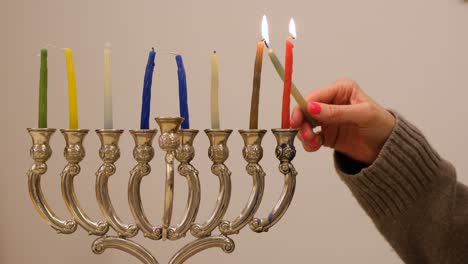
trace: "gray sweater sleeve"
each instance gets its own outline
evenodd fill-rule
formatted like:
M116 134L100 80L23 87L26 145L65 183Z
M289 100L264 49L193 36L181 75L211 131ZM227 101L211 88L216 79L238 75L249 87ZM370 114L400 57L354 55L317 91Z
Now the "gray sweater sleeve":
M429 144L421 132L415 127L396 113L396 124L391 134L384 145L378 157L370 166L357 162L338 152L334 154L336 169L341 178L349 188L358 202L371 218L380 232L387 240L405 263L468 263L468 188L464 185L457 182L455 170L451 164L441 158Z

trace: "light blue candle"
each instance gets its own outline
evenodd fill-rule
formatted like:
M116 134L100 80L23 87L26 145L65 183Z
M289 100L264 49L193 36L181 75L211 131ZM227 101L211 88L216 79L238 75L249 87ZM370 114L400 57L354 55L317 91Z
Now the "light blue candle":
M183 129L190 129L189 120L188 98L187 91L186 74L183 62L181 55L177 54L179 55L176 55L177 71L178 75L179 93L179 100L180 116L184 118L184 120L180 127Z

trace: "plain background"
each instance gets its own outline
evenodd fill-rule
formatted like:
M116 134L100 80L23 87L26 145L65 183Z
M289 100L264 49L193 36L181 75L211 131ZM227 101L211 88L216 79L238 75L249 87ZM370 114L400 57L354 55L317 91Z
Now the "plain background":
M103 46L108 41L112 46L114 121L116 128L133 129L138 127L143 76L149 49L154 46L158 52L153 83L152 116L178 115L176 63L170 52L182 53L186 65L192 128L209 128L210 51L216 49L219 53L221 126L237 129L247 127L256 42L260 39L260 17L267 13L270 23L271 43L282 60L288 23L291 16L295 17L298 33L295 51L294 80L303 93L331 82L340 77L351 77L358 81L366 92L387 108L396 109L423 130L436 149L456 166L460 181L468 182L467 98L468 94L468 3L458 0L444 0L268 1L160 1L152 0L130 1L2 1L0 3L2 35L0 43L2 93L1 136L3 144L0 192L1 217L0 234L0 263L138 263L134 258L118 251L108 250L102 255L94 255L89 248L93 240L81 228L74 235L58 235L37 215L28 196L26 172L32 162L29 156L30 140L25 128L37 126L39 50L47 44L57 45L57 49L49 49L49 127L66 128L68 124L67 86L64 55L60 48L73 48L77 78L80 127L93 129L86 141L87 157L82 163L82 173L75 179L77 194L87 213L94 219L101 219L94 195L94 173L100 164L97 152L99 145L93 130L103 126ZM299 173L297 191L290 209L282 220L268 233L256 234L246 228L233 238L236 242L236 251L228 256L218 249L206 251L192 258L188 263L303 263L400 263L398 256L381 236L334 171L331 150L325 149L311 155L300 148L294 163ZM232 169L233 195L226 218L233 220L244 206L251 188L251 179L246 175L241 154L242 140L236 131L230 139L231 157L226 164ZM282 83L265 56L262 80L260 126L269 129L279 126ZM126 194L128 172L135 163L131 155L133 141L126 132L121 139L122 158L117 163L118 173L110 179L111 197L120 215L127 223L132 221ZM205 221L214 204L218 186L217 178L210 174L206 135L201 132L196 141L197 156L193 163L199 170L202 183L202 203L197 222ZM52 141L54 154L49 162L49 171L43 178L43 189L52 208L63 218L69 217L61 198L59 174L64 165L62 136L57 132ZM154 224L161 224L163 187L163 156L159 150L152 163L153 173L143 181L143 202L149 217ZM283 178L277 170L272 133L267 133L264 142L265 156L262 163L268 174L264 200L258 214L267 215L281 191ZM192 240L191 236L175 242L149 241L140 235L134 239L152 251L161 263L165 263L177 249ZM176 177L175 222L180 220L185 203L187 187L182 177Z

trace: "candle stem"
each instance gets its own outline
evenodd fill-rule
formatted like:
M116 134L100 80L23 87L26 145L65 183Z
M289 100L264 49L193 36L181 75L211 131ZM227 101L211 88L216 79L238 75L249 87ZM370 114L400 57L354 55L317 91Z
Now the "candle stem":
M48 79L48 75L47 58L48 52L47 54L47 49L41 49L41 63L40 70L39 93L39 109L38 114L39 112L38 127L41 128L47 128L47 99Z
M211 56L211 125L212 129L220 129L219 110L219 102L218 95L219 83L218 62L216 52L214 50Z
M264 44L263 40L258 42L255 60L254 70L253 85L251 103L250 120L249 129L258 129L259 106L260 89L261 83L261 76L263 56L263 52Z
M68 82L69 104L69 129L78 129L78 112L77 101L76 80L74 66L73 61L72 52L70 48L66 48L65 51L67 70Z
M291 93L293 97L299 106L303 113L308 123L313 127L319 126L321 124L311 116L307 109L307 103L303 96L302 96L300 92L295 85L294 82L291 82ZM270 60L272 63L280 78L284 81L284 69L281 63L272 48L268 48L268 53Z

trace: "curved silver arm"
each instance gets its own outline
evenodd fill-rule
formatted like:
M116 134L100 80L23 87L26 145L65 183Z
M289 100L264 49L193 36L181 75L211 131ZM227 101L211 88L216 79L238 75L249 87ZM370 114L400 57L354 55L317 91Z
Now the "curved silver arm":
M79 164L85 156L85 151L83 145L83 141L89 130L85 129L63 129L61 130L66 142L66 146L64 150L64 156L68 163L63 170L61 174L62 180L61 179L62 192L62 196L69 211L72 215L77 223L91 235L103 235L107 233L108 229L108 224L104 221L95 222L90 219L84 211L79 202L74 189L74 177L80 173L80 168Z
M192 242L188 244L178 251L172 258L169 262L169 264L181 264L194 255L205 250L210 248L217 247L221 248L225 253L232 253L235 248L235 242L230 238L222 235L217 237L208 237L199 239Z
M178 225L169 227L167 235L169 240L176 240L185 236L187 231L188 231L195 220L198 212L200 201L201 192L200 189L200 184L198 176L198 172L189 162L195 157L195 150L193 147L193 141L199 130L184 129L179 131L179 135L181 144L176 151L176 159L181 163L178 167L178 171L180 175L186 178L188 186L188 198L184 216Z
M277 141L276 154L277 157L280 161L279 170L285 177L285 181L282 193L276 205L266 218L255 218L251 221L250 226L251 229L256 232L266 232L281 219L286 212L293 198L295 190L297 173L291 162L294 159L296 152L294 145L294 140L298 130L296 129L271 129Z
M192 235L199 238L210 236L212 231L217 227L224 216L227 210L230 201L231 193L231 181L230 177L231 173L224 163L229 156L229 150L227 146L227 141L233 130L206 129L205 131L210 141L210 146L208 151L208 155L213 164L211 168L212 173L218 177L220 186L215 207L207 221L203 224L196 224L192 225L191 230Z
M140 185L143 177L149 175L151 171L151 167L148 163L154 158L154 149L152 146L152 142L158 130L153 130L131 130L130 132L135 142L135 146L133 152L134 157L137 163L130 173L130 177L128 187L128 199L130 208L137 225L142 231L145 237L155 240L158 240L162 238L162 227L157 227L152 225L147 218L142 205L140 190Z
M96 254L102 254L106 249L111 248L120 250L130 254L138 259L145 264L158 264L158 262L154 256L147 250L142 246L132 241L121 238L115 237L100 237L93 242L92 247L92 251Z
M34 162L34 163L28 171L27 174L29 195L36 210L46 223L59 233L66 234L70 234L77 230L77 223L73 220L60 220L49 206L41 190L41 176L47 172L47 160L51 157L52 153L49 142L51 137L56 130L48 128L43 128L33 129L29 128L28 131L31 137L33 145L30 150L30 154Z
M262 139L266 132L266 130L259 130L256 129L252 130L241 130L239 131L244 141L243 156L248 163L246 167L246 170L251 177L252 175L253 184L251 192L247 203L237 218L231 222L227 220L222 221L219 227L220 232L225 235L236 234L245 226L250 222L260 206L264 191L264 180L265 174L261 166L258 164L263 156L263 149L261 145Z

